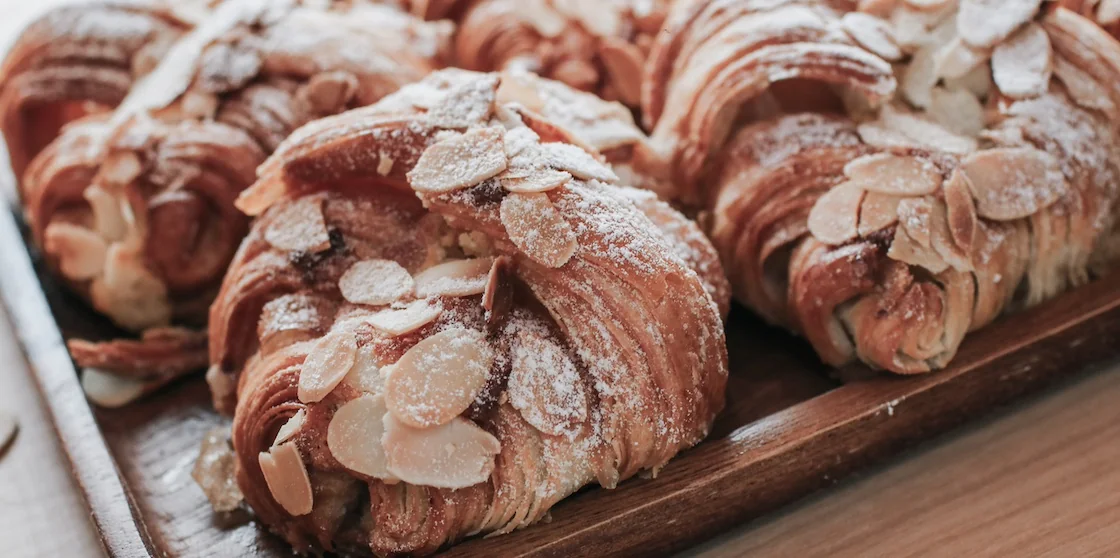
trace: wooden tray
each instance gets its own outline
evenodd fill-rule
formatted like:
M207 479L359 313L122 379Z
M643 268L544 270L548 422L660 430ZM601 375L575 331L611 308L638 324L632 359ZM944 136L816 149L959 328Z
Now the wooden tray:
M950 370L912 378L875 376L855 369L839 373L820 364L805 343L759 322L742 309L734 310L728 328L731 369L727 407L707 441L673 460L656 479L632 479L613 491L589 488L555 506L550 521L501 537L469 540L445 553L449 556L659 556L688 546L831 483L856 470L1031 391L1120 354L1120 285L1114 275L978 332L966 341ZM33 253L29 253L14 213L0 210L0 290L104 544L111 556L291 556L291 550L251 523L227 529L218 526L190 474L202 434L224 420L210 409L207 389L201 376L181 381L150 398L122 410L90 410L63 342L63 336L108 337L118 332L44 275Z

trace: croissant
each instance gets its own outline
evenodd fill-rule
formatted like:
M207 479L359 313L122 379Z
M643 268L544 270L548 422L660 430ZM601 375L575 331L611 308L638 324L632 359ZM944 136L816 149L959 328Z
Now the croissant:
M607 100L617 100L631 107L637 107L640 101L641 69L653 38L660 29L668 10L669 0L615 0L592 2L573 0L413 0L413 12L428 18L453 17L459 25L455 41L456 65L467 69L486 71L509 69L527 70L565 83L575 88L596 93Z
M211 312L211 380L220 409L235 405L232 430L239 486L262 523L302 551L317 549L344 553L425 554L472 534L509 532L544 518L552 505L590 482L610 487L646 468L655 472L679 451L703 439L724 402L727 365L719 301L713 300L705 281L722 281L716 254L695 225L648 194L621 186L610 165L573 132L547 116L551 107L590 116L616 110L597 98L568 95L577 104L558 105L551 92L562 87L539 79L445 69L370 106L314 122L299 130L262 166L259 180L237 202L251 214L260 214L237 255ZM698 272L676 253L683 251L718 273ZM540 114L522 102L534 95L542 100Z
M248 218L234 207L236 196L256 178L255 170L291 131L312 119L373 102L441 66L450 42L450 23L427 23L394 8L358 2L334 4L328 8L300 4L230 0L218 6L189 32L151 42L167 46L161 63L130 86L130 92L115 109L89 114L69 123L28 165L21 181L23 205L35 239L59 275L103 313L124 329L141 333L156 328L156 334L101 343L73 340L69 346L80 366L101 368L136 380L166 379L187 371L204 369L208 359L204 332L166 326L173 323L189 327L202 326L229 262L248 229ZM12 62L5 92L20 89L13 84L31 79L42 89L78 87ZM86 22L62 18L72 26L62 36L79 38L49 46L47 60L90 45L79 37ZM127 55L137 41L128 34L118 37L98 38L100 51ZM73 74L97 80L103 60L67 60ZM128 27L133 16L125 10L105 10L103 25ZM6 137L18 154L35 150L17 130ZM0 108L6 115L26 112L32 101ZM65 105L59 105L60 118L68 116ZM38 99L14 94L4 99ZM105 97L107 107L118 99Z
M897 373L919 373L942 367L952 359L965 335L1005 312L1030 306L1088 280L1115 261L1118 178L1117 109L1120 104L1120 44L1091 22L1065 9L1033 3L963 0L932 3L879 2L864 7L877 13L849 12L821 3L755 3L698 2L690 16L658 39L649 62L643 112L654 126L651 141L675 172L680 198L707 210L706 227L721 256L737 298L769 320L803 333L826 363L839 366L856 360Z

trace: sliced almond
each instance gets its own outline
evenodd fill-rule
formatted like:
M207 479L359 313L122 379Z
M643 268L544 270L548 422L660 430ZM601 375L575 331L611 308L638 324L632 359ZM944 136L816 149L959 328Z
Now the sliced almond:
M896 232L887 254L890 258L907 264L921 267L935 274L941 272L950 267L933 248L922 246L908 235L905 230L900 227Z
M865 190L885 194L904 196L918 196L934 193L941 185L941 174L932 163L922 158L888 153L877 153L856 158L845 165L844 172L851 184Z
M258 456L258 463L273 499L291 516L301 516L310 513L313 507L313 496L309 476L298 448L293 442L270 448L269 452L261 452Z
M103 238L87 228L65 222L54 222L47 226L44 235L44 250L57 258L60 271L67 278L77 281L87 280L100 275L104 269L108 246Z
M857 128L858 133L862 142L870 146L886 149L896 147L918 147L920 144L906 135L885 125L879 121L872 121L859 124Z
M522 0L518 2L510 3L519 19L534 28L542 37L551 38L560 36L567 27L568 21L562 14L554 9L547 0Z
M530 73L512 72L503 72L501 82L496 93L496 98L499 103L519 103L530 110L540 113L544 110L545 104L533 82L534 78Z
M475 76L453 86L434 107L427 112L427 119L435 126L449 128L464 128L484 124L493 113L495 95L499 82L499 76L494 74L468 74Z
M905 198L876 192L867 192L862 202L859 213L858 235L862 237L886 228L898 222L898 205Z
M553 340L536 331L524 330L518 332L516 345L512 353L512 364L508 385L509 402L530 425L545 433L553 435L574 434L588 417L588 402L578 370L563 348Z
M376 343L367 343L358 349L354 365L343 380L343 383L352 388L365 393L378 394L384 392L384 379L382 375L380 355L375 351Z
M827 244L836 245L842 244L857 237L858 232L859 209L866 191L847 183L843 183L834 187L817 200L810 212L807 223L810 231L816 239Z
M104 371L92 368L86 368L82 370L81 385L88 399L101 407L108 408L118 408L134 401L143 395L145 390L145 383L139 380L117 376Z
M488 272L493 263L493 258L477 258L462 260L454 260L435 265L414 276L416 295L421 298L436 296L473 296L484 292Z
M940 11L948 7L954 3L953 0L903 0L905 4L918 10L927 11Z
M0 409L0 456L4 453L14 438L18 428L18 424L14 415Z
M94 228L101 237L108 241L114 241L122 239L127 235L128 227L121 213L121 205L118 198L97 185L93 185L83 190L83 196L90 205L94 219Z
M442 304L437 301L433 303L423 299L410 302L402 308L391 308L382 310L366 318L366 322L375 328L395 336L403 335L416 330L436 320L441 314L443 310Z
M931 197L918 197L916 198L907 198L901 201L897 209L899 218L899 228L904 229L908 235L912 239L919 245L925 248L931 248L931 231L930 220L933 211Z
M960 167L975 197L977 214L983 217L996 220L1012 220L1029 216L1057 201L1067 190L1066 183L1055 159L1045 152L1031 148L996 148L978 152L963 160Z
M90 296L93 306L123 327L133 330L138 330L170 323L172 311L165 284L145 266L140 247L119 242L111 245L107 251L102 275L94 280L90 288Z
M468 408L485 384L495 356L482 332L468 329L448 329L422 340L407 351L395 364L385 386L386 403L393 416L405 424L417 428L424 428L445 424Z
M607 74L615 88L619 100L627 105L634 106L638 105L641 100L642 66L644 61L644 57L640 49L634 44L624 40L613 37L604 37L600 44L599 55Z
M1109 112L1115 111L1116 107L1111 98L1108 90L1087 73L1069 62L1064 57L1056 56L1053 62L1054 75L1061 81L1072 98L1077 104L1085 108ZM1120 7L1120 0L1115 3Z
M265 240L278 249L297 252L319 253L330 248L330 240L322 209L322 197L302 197L282 207L277 214L272 217L264 232Z
M542 147L547 164L553 168L569 172L575 177L586 180L593 179L608 182L618 181L618 177L608 166L580 147L565 143L544 143Z
M503 145L504 131L496 127L487 127L472 130L440 141L427 148L420 157L416 165L408 174L409 183L416 191L428 193L442 193L470 187L496 176L507 168L508 162Z
M935 87L931 94L931 103L927 112L940 124L952 132L966 136L976 136L985 126L984 109L979 100L969 91L962 89L951 90L941 87Z
M961 0L957 18L957 28L962 39L972 46L982 48L994 46L1008 37L1017 29L1030 21L1039 11L1041 0Z
M558 268L564 265L574 254L578 248L576 234L568 223L544 193L533 193L527 194L513 193L503 199L500 209L500 219L511 241L531 259L547 267Z
M980 64L959 78L944 78L944 86L948 89L962 89L970 92L979 99L986 99L992 91L993 83L991 78L990 65L986 64Z
M572 175L567 172L544 168L540 168L529 172L524 176L508 178L501 178L501 186L511 192L527 193L544 192L557 188L572 180Z
M936 77L947 79L958 79L964 76L987 60L989 54L987 50L979 49L970 46L957 36L950 42L938 49L934 56L934 73Z
M931 103L931 91L938 81L935 64L935 56L937 49L931 45L920 48L913 56L902 72L899 89L907 101L916 107L924 109Z
M309 352L301 367L297 394L300 401L304 403L318 402L328 395L342 380L354 364L357 351L356 339L352 333L340 331L334 331L321 338Z
M952 153L960 154L971 153L977 149L977 141L973 138L954 133L939 124L916 115L898 109L892 106L885 106L880 113L879 123L889 129L896 131L914 141L917 145L929 147Z
M306 410L301 408L281 426L272 445L274 447L279 446L290 440L293 436L299 432L302 427L306 417Z
M310 78L306 86L306 96L314 111L320 114L334 114L342 111L353 98L358 89L359 85L357 78L349 72L341 71L330 71L319 73Z
M343 298L354 304L377 305L389 304L412 294L414 290L414 282L411 275L395 261L380 259L358 261L351 265L339 280L339 288Z
M971 253L976 231L978 227L976 209L967 180L961 170L957 168L946 182L943 190L946 207L946 216L950 233L955 243L966 253Z
M102 164L95 179L96 183L116 188L122 188L133 182L142 172L143 166L138 156L132 151L123 150L110 153Z
M888 23L882 19L865 13L849 12L841 18L841 27L860 45L885 60L893 61L901 59L903 54L894 36L892 29Z
M1111 25L1120 21L1120 0L1101 0L1097 7L1096 14L1096 22L1102 26L1106 26Z
M381 441L385 431L383 418L388 411L385 405L383 396L365 394L344 404L334 414L327 428L327 446L333 457L343 466L358 473L379 479L388 480L397 478L389 472L386 454Z
M415 485L454 489L465 488L488 480L495 467L494 457L501 452L501 445L495 437L468 420L457 417L447 424L427 429L414 429L398 421L391 412L384 415L385 433L382 440L387 456L389 472L405 482Z
M1048 35L1042 27L1035 23L1031 23L994 48L992 56L992 76L995 83L1004 95L1014 98L1034 97L1045 93L1048 87L1053 67L1053 53Z

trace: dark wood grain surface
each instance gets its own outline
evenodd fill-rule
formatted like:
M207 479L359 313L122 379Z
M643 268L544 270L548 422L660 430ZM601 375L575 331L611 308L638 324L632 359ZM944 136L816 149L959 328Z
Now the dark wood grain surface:
M657 555L679 550L833 482L847 474L1026 393L1079 372L1120 352L1120 287L1111 279L1098 281L1047 304L1001 321L969 338L951 369L935 374L909 378L875 376L843 384L832 377L865 378L860 372L840 374L821 366L804 343L758 322L740 309L733 313L728 330L732 370L727 407L709 440L676 458L656 479L633 479L612 491L590 488L559 504L550 521L503 537L470 540L446 553L450 556L490 556ZM56 321L64 333L103 338L117 332L32 269L30 256L16 234L12 213L0 216L0 288L75 471L107 549L114 556L135 556L150 553L168 556L218 555L286 556L291 551L250 523L227 529L216 524L203 497L189 475L202 433L222 421L209 407L205 386L199 377L178 382L156 396L124 409L91 411L85 404L72 366L64 351Z

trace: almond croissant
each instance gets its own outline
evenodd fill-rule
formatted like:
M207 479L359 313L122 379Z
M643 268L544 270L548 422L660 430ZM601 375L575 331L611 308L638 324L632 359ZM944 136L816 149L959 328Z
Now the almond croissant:
M230 260L248 229L248 219L233 206L237 195L255 179L255 170L292 130L315 118L370 103L441 66L450 38L450 23L427 23L394 8L358 2L333 4L329 9L296 3L229 0L218 5L189 32L151 40L152 44L167 44L161 63L134 83L119 107L71 122L29 164L21 180L22 201L35 238L56 270L99 311L125 329L144 333L141 339L95 343L72 341L71 350L80 365L104 369L136 379L167 379L184 371L204 369L207 363L205 334L167 325L201 326ZM65 37L78 37L74 42L47 45L41 59L63 57L74 48L123 55L135 50L136 39L127 34L97 38L98 50L78 39L85 23L64 19L72 24ZM81 87L11 63L7 84L34 79L41 89ZM69 74L99 76L104 60L67 60ZM132 12L108 10L103 26L130 29ZM16 130L7 137L16 154L35 151ZM26 113L30 100L3 109L6 114ZM56 107L60 118L71 117L65 105L43 105L39 110ZM107 108L119 100L114 96L94 99Z
M899 373L916 373L946 366L967 332L983 326L1003 312L1036 303L1082 283L1114 259L1120 163L1117 127L1120 98L1120 45L1090 21L1064 9L1017 1L952 0L932 3L882 2L866 4L876 14L840 11L822 3L698 2L690 17L658 40L649 67L644 113L656 124L652 141L676 170L681 197L710 211L709 232L722 257L737 297L769 320L802 332L828 364L839 365L855 360Z
M618 185L613 169L573 131L547 116L555 83L446 69L369 107L311 123L298 131L263 165L259 181L238 202L251 214L260 213L233 264L211 313L212 382L221 407L236 403L232 428L239 486L262 522L301 551L315 549L378 554L427 553L475 533L505 533L540 520L555 503L592 481L610 487L644 469L656 469L705 436L723 403L727 365L719 303L706 292L719 275L699 275L679 254L681 250L718 272L717 256L693 225L666 205ZM571 95L565 110L601 115L605 102ZM524 106L535 95L544 115Z
M666 0L611 0L601 1L557 0L412 0L413 13L429 18L452 17L459 25L455 42L456 65L473 70L522 69L561 81L577 89L594 92L609 100L618 100L631 107L637 107L640 101L641 68L653 38L660 29L670 3Z

